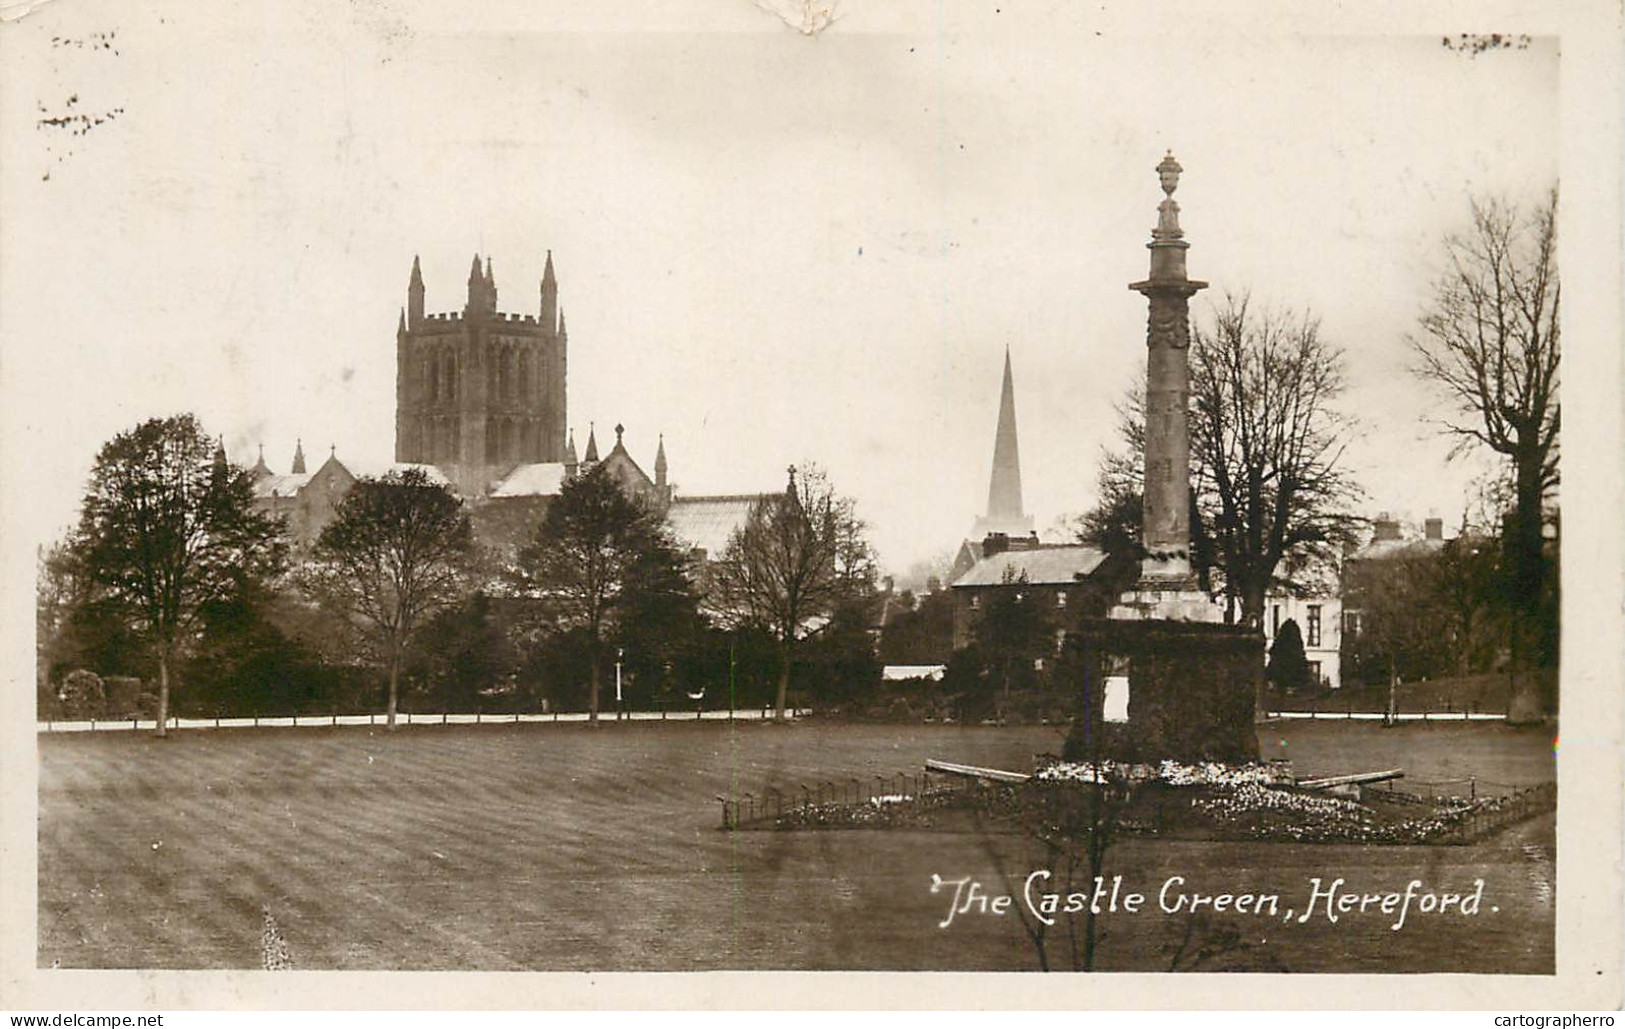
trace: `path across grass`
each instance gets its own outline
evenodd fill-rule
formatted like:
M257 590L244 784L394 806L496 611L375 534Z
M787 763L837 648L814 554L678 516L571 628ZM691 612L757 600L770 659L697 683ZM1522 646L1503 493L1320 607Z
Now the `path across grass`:
M1021 969L1035 967L1031 948L1013 918L966 920L940 930L945 898L929 893L931 876L974 876L998 885L998 845L971 834L877 832L719 833L717 793L918 770L928 757L1019 769L1062 742L1057 729L846 725L810 722L784 727L760 724L451 725L392 734L365 727L179 732L164 740L133 733L41 736L39 962L72 967L250 968L259 966L262 906L272 909L298 968L629 970L756 969ZM1235 959L1245 966L1311 971L1550 971L1552 963L1551 819L1474 848L1370 848L1124 841L1112 854L1124 874L1150 883L1180 873L1202 887L1302 892L1308 876L1333 874L1370 888L1400 888L1417 876L1454 889L1483 876L1498 913L1396 934L1372 917L1336 924L1245 926L1259 937ZM1410 726L1387 730L1359 723L1294 723L1277 734L1301 769L1332 771L1403 764L1421 778L1445 778L1467 769L1484 778L1529 785L1553 778L1549 740L1500 725ZM1164 968L1164 947L1184 926L1176 919L1158 917L1117 925L1103 945L1103 967Z

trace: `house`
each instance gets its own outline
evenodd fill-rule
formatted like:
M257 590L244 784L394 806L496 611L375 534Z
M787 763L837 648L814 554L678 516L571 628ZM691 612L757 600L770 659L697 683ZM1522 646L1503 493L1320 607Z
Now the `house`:
M1082 544L1043 544L1024 540L1012 548L1010 537L992 532L981 543L982 558L956 579L950 587L954 602L954 647L959 650L971 642L976 622L989 604L999 595L1014 594L1017 599L1041 605L1065 633L1066 622L1077 617L1103 617L1119 591L1126 571L1132 575L1131 560Z

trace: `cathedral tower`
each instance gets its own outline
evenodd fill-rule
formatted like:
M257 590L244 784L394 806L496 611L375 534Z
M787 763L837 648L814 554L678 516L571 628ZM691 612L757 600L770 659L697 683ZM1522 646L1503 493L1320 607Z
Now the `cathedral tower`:
M397 327L396 462L433 464L442 470L465 498L482 497L494 482L520 464L563 462L566 448L566 331L557 310L557 284L549 251L541 284L541 303L538 316L499 312L492 261L475 254L468 277L466 302L461 312L425 314L424 285L418 260L414 258L408 289L408 302Z

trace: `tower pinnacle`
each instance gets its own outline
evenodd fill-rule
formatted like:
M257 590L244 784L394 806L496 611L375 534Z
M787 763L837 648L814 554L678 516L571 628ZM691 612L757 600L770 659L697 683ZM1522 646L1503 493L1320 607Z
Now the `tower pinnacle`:
M304 474L306 471L306 466L304 454L302 447L302 439L296 441L296 449L291 470L292 474Z
M551 253L548 249L540 289L540 320L542 325L551 331L559 324L557 285Z
M413 330L420 328L424 315L424 285L418 256L414 255L408 290L408 302L406 316L406 325Z

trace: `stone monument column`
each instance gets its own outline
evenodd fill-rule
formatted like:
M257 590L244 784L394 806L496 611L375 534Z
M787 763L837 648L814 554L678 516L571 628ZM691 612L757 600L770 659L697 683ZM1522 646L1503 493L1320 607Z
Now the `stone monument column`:
M1159 218L1150 243L1150 275L1128 287L1146 296L1148 304L1143 541L1147 552L1140 573L1142 586L1186 591L1195 587L1190 559L1191 529L1189 516L1190 444L1188 423L1189 383L1189 298L1208 283L1189 279L1186 272L1187 243L1178 222L1179 206L1172 198L1182 169L1170 151L1156 168L1165 197L1159 207Z

